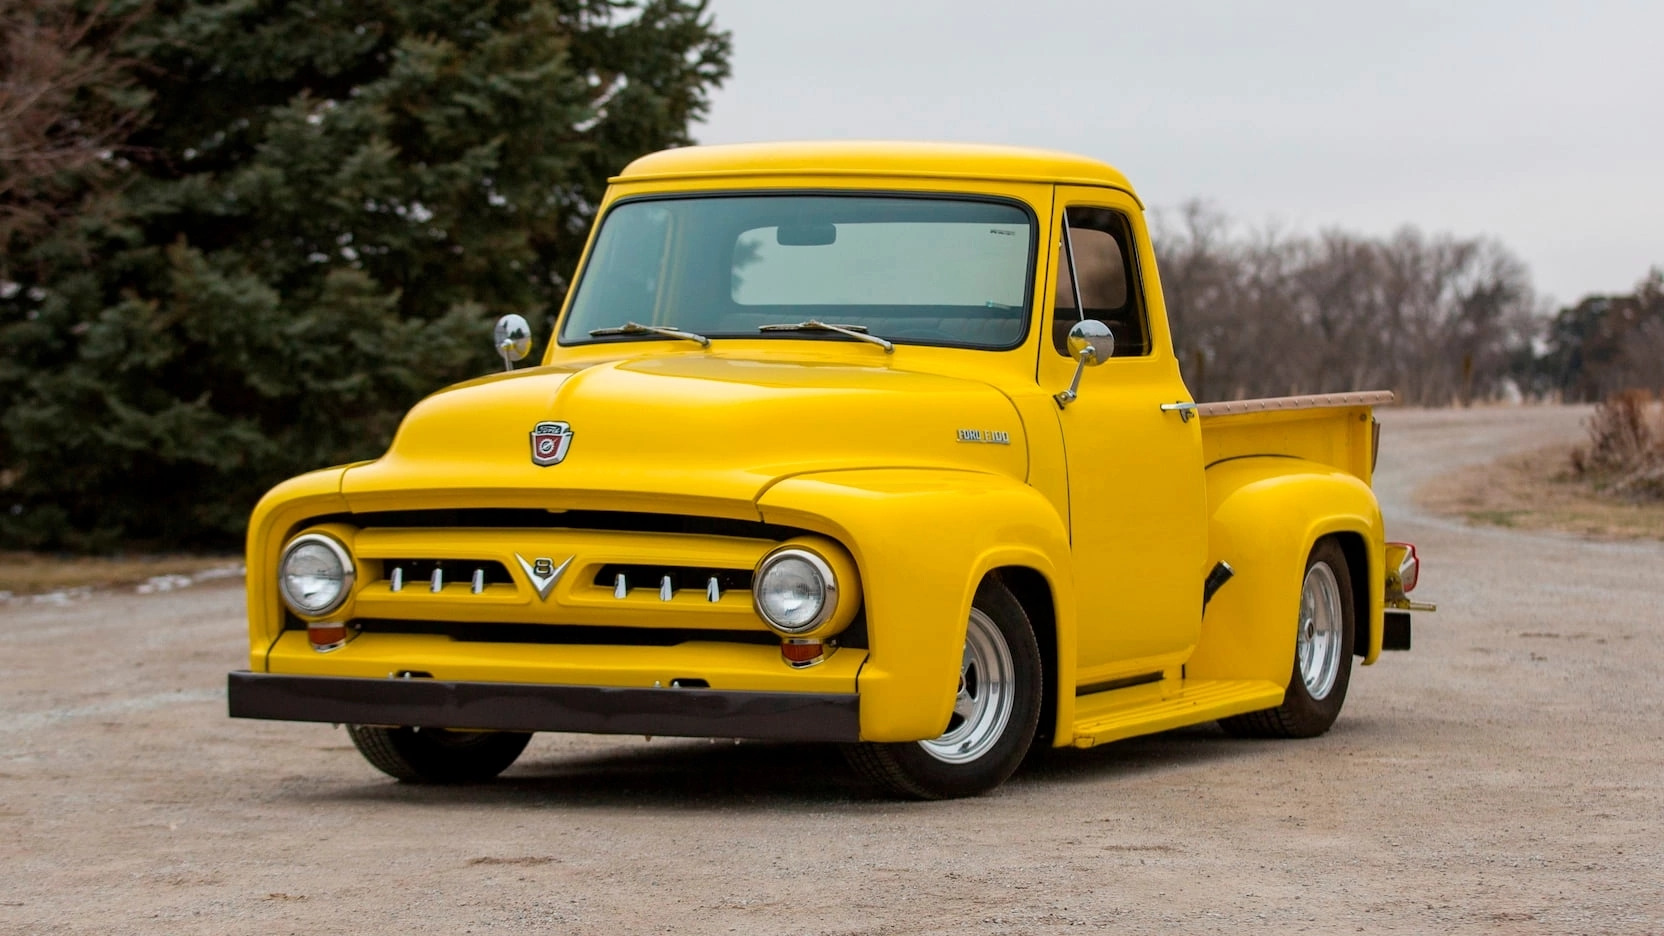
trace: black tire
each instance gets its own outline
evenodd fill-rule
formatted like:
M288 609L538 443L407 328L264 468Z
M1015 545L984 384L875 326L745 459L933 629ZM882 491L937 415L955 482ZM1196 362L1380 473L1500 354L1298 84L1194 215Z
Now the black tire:
M959 699L973 709L982 704L971 699L976 691L995 693L984 697L995 712L985 724L979 714L969 724L957 711L942 737L925 742L865 743L845 746L846 757L857 772L889 792L908 798L931 800L979 795L998 787L1019 767L1036 735L1044 685L1041 656L1030 622L1020 603L1000 581L990 576L978 587L968 628L968 644L975 633L978 648L994 649L996 635L1009 655L1009 676L998 685L1010 688L1006 696L971 665L965 670ZM962 747L973 758L953 764L941 758L958 753L933 754L931 750L960 731L973 731L979 723L989 725L986 731L972 734ZM1008 715L1001 723L996 713L1007 709L1001 697L1010 698ZM1003 668L1003 658L988 669Z
M1339 717L1349 685L1356 628L1354 598L1349 569L1344 552L1334 539L1323 539L1315 545L1308 558L1301 584L1303 598L1300 619L1297 623L1297 651L1283 703L1275 708L1222 719L1219 724L1229 734L1240 737L1275 738L1308 738L1324 734ZM1317 697L1308 689L1298 649L1300 629L1305 629L1308 610L1304 597L1306 585L1318 565L1326 565L1337 592L1340 616L1340 645L1332 685Z
M348 725L348 732L358 751L376 768L400 781L416 783L449 784L480 782L493 778L509 767L525 749L531 737L531 733L450 731L444 729Z

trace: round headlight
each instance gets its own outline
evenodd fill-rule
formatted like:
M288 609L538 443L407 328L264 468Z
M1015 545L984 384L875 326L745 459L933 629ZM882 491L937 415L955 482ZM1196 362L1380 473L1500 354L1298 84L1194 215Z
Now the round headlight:
M350 593L354 575L352 561L344 546L334 538L323 534L313 533L297 537L288 544L279 563L279 587L285 603L298 614L312 616L327 614L339 607Z
M814 630L831 617L837 606L837 583L831 568L821 557L805 549L785 548L766 556L754 577L753 592L756 611L772 628L787 634L802 634Z

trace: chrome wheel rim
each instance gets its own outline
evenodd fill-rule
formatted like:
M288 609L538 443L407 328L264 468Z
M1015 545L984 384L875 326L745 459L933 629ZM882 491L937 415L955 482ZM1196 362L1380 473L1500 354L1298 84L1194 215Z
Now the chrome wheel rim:
M1015 705L1015 666L1009 646L995 623L983 612L973 608L969 617L958 690L947 731L936 739L917 742L930 756L945 763L962 764L975 761L995 746L1004 733Z
M1326 562L1317 562L1307 571L1302 590L1297 647L1299 670L1308 695L1315 700L1323 700L1333 690L1341 663L1343 617L1340 592L1334 572Z

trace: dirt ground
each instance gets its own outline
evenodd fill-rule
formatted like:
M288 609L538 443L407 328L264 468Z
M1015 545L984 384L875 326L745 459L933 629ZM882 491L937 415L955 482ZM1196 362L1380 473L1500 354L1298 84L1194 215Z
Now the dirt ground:
M1576 478L1570 469L1574 450L1587 448L1587 432L1578 434L1575 443L1559 442L1540 448L1506 454L1445 473L1421 485L1414 493L1416 505L1429 512L1463 518L1471 522L1524 529L1559 531L1598 540L1645 539L1664 541L1664 502L1631 500L1600 491L1587 480Z
M445 790L397 785L363 763L341 729L226 719L223 675L244 660L243 593L223 580L145 596L126 589L53 601L10 599L0 614L0 933L791 933L1333 932L1664 933L1664 542L1600 543L1422 515L1410 499L1421 483L1462 466L1575 438L1582 409L1385 410L1379 483L1393 537L1417 541L1425 564L1418 597L1440 602L1440 612L1417 618L1414 649L1356 673L1343 717L1325 738L1299 742L1232 741L1210 726L1041 758L993 796L929 804L886 802L856 788L834 753L811 747L540 735L517 765L491 786Z
M79 593L97 588L124 585L142 589L144 594L191 585L206 578L235 578L241 575L242 558L238 556L209 556L163 555L127 557L67 557L39 553L0 551L0 600L63 591L67 597L80 597Z

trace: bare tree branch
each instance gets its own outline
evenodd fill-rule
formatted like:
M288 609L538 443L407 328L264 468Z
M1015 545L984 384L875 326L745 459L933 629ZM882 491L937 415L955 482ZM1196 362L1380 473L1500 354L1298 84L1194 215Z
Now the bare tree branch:
M1370 238L1331 229L1310 237L1271 230L1240 232L1225 216L1203 204L1191 203L1180 207L1177 220L1159 214L1155 228L1158 260L1177 352L1193 394L1208 400L1374 388L1395 389L1407 402L1442 405L1506 393L1512 360L1539 329L1536 301L1525 265L1496 241L1427 235L1408 227L1387 238Z
M114 52L115 45L144 10L113 15L107 2L82 10L68 0L7 0L0 4L0 244L13 234L42 226L57 216L65 199L108 179L110 165L119 154L120 144L140 122L142 99L135 93L126 62Z

